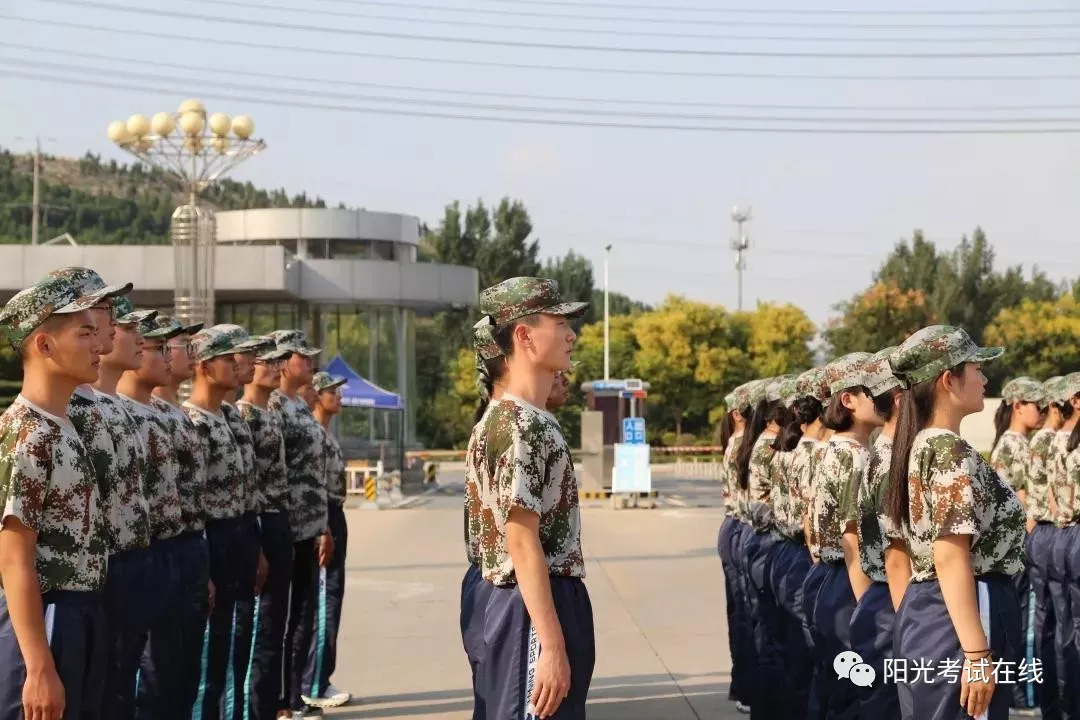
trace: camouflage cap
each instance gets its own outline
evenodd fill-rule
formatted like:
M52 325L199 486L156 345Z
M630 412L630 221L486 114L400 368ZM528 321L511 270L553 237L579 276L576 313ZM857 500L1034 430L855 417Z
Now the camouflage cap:
M491 317L495 325L502 325L529 315L543 314L573 317L582 314L590 304L586 302L564 302L560 297L557 283L553 280L534 277L515 277L483 290L480 295L479 304L481 313Z
M75 284L81 294L89 295L105 291L104 299L128 294L133 289L133 284L129 283L117 285L107 285L97 272L89 268L72 266L52 271L49 275L60 276Z
M1044 381L1042 385L1049 401L1055 403L1061 402L1069 396L1062 395L1066 389L1066 378L1063 376L1054 376Z
M798 376L796 380L797 390L796 398L811 397L823 403L830 398L829 387L824 365L806 371Z
M727 394L723 399L724 404L728 409L729 411L735 408L736 397L736 393L733 389L733 391Z
M1064 385L1062 389L1063 401L1067 400L1080 393L1080 372L1076 372L1068 374L1064 378Z
M0 323L12 348L18 349L26 338L52 315L59 314L70 314L91 308L107 297L109 293L100 291L84 295L71 278L61 275L49 274L30 287L21 291L11 298L0 313Z
M896 350L896 346L890 346L877 352L869 359L864 367L866 386L871 396L876 397L881 396L888 392L901 387L901 382L896 377L889 362L889 356Z
M825 376L832 396L849 389L866 385L867 376L865 372L866 363L873 357L869 352L853 352L836 359L825 366Z
M308 343L306 334L299 330L277 330L268 335L274 340L277 350L290 354L296 353L310 357L316 356L321 353L321 349L312 348Z
M261 336L252 337L244 327L233 324L218 324L209 328L227 336L232 343L234 352L239 353L258 353L277 345L273 341Z
M133 316L136 311L136 309L129 297L125 296L116 296L112 301L117 324L128 325L136 324L139 320L138 318Z
M785 407L791 408L798 396L798 383L799 373L793 373L783 376L781 379L779 390L779 398Z
M948 369L967 362L982 363L998 358L1005 350L1001 347L980 348L962 328L944 325L924 327L906 339L890 356L890 363L896 376L908 387L933 379Z
M156 310L143 309L134 311L126 315L122 323L118 318L118 323L133 326L136 331L145 338L144 329L151 330L155 330L154 321L158 314Z
M1005 384L1002 389L1002 401L1008 404L1016 402L1028 402L1040 405L1046 405L1048 401L1047 394L1041 383L1034 379L1026 376L1022 376L1014 379Z
M493 335L494 325L491 317L487 315L473 326L474 346L475 350L482 359L489 360L503 355L503 352L495 340Z
M324 371L320 371L313 376L311 383L316 392L321 392L335 389L347 383L346 377L332 375Z
M176 318L168 315L163 315L159 313L152 321L152 329L140 328L140 331L144 338L158 338L171 339L183 334L193 335L202 329L202 324L188 327L183 326Z
M257 351L256 360L263 362L271 362L284 359L290 354L288 351L278 349L276 342L271 335L263 335L261 336L254 336L263 341L263 343Z
M755 407L766 399L768 385L772 378L767 378L751 381L746 389L748 402L751 407Z
M235 351L231 339L225 334L210 328L205 328L194 335L191 340L191 353L197 361L207 361L220 357L233 355Z

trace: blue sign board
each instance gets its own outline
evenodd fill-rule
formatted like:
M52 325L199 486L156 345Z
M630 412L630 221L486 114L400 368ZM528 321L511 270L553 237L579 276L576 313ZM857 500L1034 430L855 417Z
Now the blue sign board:
M638 417L623 418L623 444L645 444L646 440L645 431L645 422L644 418Z
M647 444L617 444L613 447L615 451L614 464L612 472L612 493L646 493L651 491L650 448Z

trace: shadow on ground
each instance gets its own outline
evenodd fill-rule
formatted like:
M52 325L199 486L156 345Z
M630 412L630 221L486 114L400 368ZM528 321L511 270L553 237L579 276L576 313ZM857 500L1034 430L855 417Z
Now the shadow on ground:
M728 686L726 682L695 682L692 676L640 675L594 679L589 695L589 720L658 720L662 718L707 717L699 711L706 706L715 706L727 697ZM370 718L406 718L420 716L451 718L470 717L473 706L471 691L462 689L411 693L365 698L362 704L333 711L330 717L343 720L360 720Z

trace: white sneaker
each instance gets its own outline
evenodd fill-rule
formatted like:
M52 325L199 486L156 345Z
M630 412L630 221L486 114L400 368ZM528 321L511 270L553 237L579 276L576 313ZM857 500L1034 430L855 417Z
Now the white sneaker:
M337 688L330 683L321 696L317 698L313 697L301 696L305 703L312 706L322 708L332 708L344 705L352 699L352 694Z
M750 714L751 710L750 706L740 701L736 703L736 708L739 713L746 714Z
M316 707L308 707L303 710L299 710L293 711L292 720L322 720L324 716L322 710Z

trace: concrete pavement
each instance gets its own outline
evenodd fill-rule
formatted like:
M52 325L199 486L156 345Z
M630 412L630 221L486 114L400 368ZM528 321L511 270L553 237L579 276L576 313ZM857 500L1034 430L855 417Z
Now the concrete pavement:
M597 664L590 696L590 720L698 720L742 717L726 699L730 668L724 612L723 578L715 543L721 520L719 489L714 482L663 480L656 485L663 494L659 508L614 510L607 502L586 503L583 512L583 538L587 561L587 583L596 619ZM451 720L470 717L472 705L469 672L458 625L460 583L465 570L460 485L450 485L402 510L348 510L350 535L346 600L335 684L360 696L361 702L330 712L332 718L398 718ZM452 483L460 478L443 476L440 481Z

